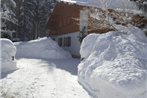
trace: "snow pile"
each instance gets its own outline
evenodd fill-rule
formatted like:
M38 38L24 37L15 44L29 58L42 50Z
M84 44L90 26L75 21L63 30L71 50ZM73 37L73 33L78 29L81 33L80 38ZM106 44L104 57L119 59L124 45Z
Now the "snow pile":
M109 8L114 9L118 8L127 9L136 9L137 8L135 3L129 0L60 0L62 1L71 3L75 3L81 5L93 6L101 8Z
M67 52L65 51L57 45L57 43L55 42L50 38L43 37L45 38L36 39L38 40L33 40L28 42L16 43L15 44L17 48L17 51L16 56L19 57L35 58L44 59L58 59L71 58L71 55Z
M78 69L78 73L79 81L91 94L97 98L146 98L147 92L147 87L146 89L147 81L147 39L144 34L139 28L135 27L127 27L129 28L118 26L119 31L112 31L105 34L91 34L86 37L83 41L82 43L80 52L82 57L84 60L79 64Z
M16 68L16 63L14 59L16 52L16 48L12 42L8 39L0 38L0 42L1 46L0 44L0 51L1 53L0 57L1 69L2 73L7 73L9 71L15 70Z

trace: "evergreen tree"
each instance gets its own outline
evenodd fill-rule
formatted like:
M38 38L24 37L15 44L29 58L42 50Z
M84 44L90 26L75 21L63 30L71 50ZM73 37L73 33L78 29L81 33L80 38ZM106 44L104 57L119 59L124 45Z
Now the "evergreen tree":
M16 36L20 38L22 40L28 40L35 39L39 37L46 36L46 27L48 18L55 4L56 0L2 0L1 3L1 10L3 18L4 18L10 21L12 23L6 23L6 20L5 22L6 26L10 28L15 28L17 32L16 31ZM14 26L12 27L11 25L13 24L18 24Z
M53 3L54 5L55 0L23 0L25 1L19 0L21 1L21 5L19 1L18 4L19 4L18 7L19 11L17 12L21 12L17 15L19 19L19 30L18 30L20 34L19 34L22 40L26 40L35 39L39 37L45 36L46 34L46 28L47 20L49 16L49 15L51 12L51 8L53 8Z
M1 0L1 6L0 10L2 22L2 27L4 26L5 26L5 30L10 30L15 29L12 27L15 27L13 26L17 24L17 19L15 17L15 13L14 12L16 5L14 1L12 0ZM1 28L1 30L2 29L4 28Z

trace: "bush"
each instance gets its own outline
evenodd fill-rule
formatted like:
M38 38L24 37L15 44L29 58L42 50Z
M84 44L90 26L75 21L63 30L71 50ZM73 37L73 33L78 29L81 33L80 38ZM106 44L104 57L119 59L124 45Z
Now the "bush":
M11 36L6 33L2 33L1 36L1 38L4 38L11 39Z

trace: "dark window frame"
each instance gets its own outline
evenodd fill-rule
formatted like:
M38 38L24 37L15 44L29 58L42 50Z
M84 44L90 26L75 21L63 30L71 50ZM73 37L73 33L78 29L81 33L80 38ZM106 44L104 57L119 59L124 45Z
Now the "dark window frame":
M71 37L64 37L63 46L66 47L70 47L71 45Z
M59 46L63 46L63 38L58 38L58 44Z

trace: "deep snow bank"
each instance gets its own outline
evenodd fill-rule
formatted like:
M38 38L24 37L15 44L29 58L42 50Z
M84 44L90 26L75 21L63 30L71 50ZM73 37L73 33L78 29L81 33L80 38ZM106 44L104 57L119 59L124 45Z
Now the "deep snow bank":
M61 48L59 47L57 43L50 38L49 38L43 37L45 38L39 38L41 39L34 40L27 42L15 43L16 47L17 47L17 51L16 56L19 57L37 58L42 59L58 59L71 58L71 57L70 53L69 53L65 51Z
M16 63L14 59L16 52L16 48L12 42L8 39L2 38L0 38L0 53L1 51L0 56L0 62L1 66L0 64L1 69L0 67L2 74L4 73L7 73L9 71L17 69L16 68Z
M91 92L97 98L146 98L147 92L147 87L146 89L147 83L147 39L144 34L141 30L135 27L128 27L130 28L123 27L119 27L117 28L121 31L115 32L109 32L105 34L91 34L86 37L83 41L82 43L80 52L82 57L85 58L79 65L78 68L78 72L79 82Z

